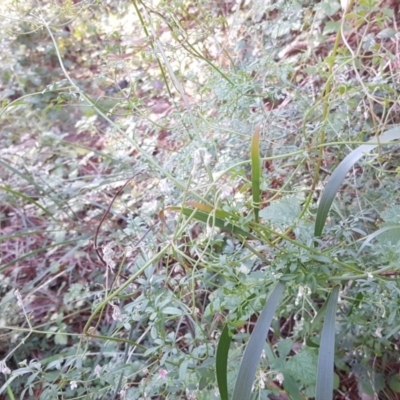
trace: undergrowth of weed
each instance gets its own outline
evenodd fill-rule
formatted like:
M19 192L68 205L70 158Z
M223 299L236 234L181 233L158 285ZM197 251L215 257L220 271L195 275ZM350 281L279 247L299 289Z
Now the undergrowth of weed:
M398 95L399 84L397 48L399 44L397 6L388 2L350 1L344 11L338 1L216 2L103 2L83 0L41 5L31 2L10 1L0 7L2 29L0 140L0 395L12 399L223 399L315 398L323 400L374 396L393 399L400 391L398 371L399 292L398 277L400 228Z

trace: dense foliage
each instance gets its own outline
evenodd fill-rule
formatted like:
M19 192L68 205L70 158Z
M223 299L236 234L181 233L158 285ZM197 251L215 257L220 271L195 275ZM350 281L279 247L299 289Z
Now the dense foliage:
M228 1L30 1L6 0L0 6L1 14L0 233L0 395L12 399L245 399L330 398L397 398L400 388L398 352L399 331L400 189L399 144L399 12L397 1L364 0L343 2L327 0Z

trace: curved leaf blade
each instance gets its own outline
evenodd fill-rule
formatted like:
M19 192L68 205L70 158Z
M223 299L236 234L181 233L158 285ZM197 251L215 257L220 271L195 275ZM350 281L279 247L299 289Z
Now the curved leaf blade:
M322 330L321 335L320 347L318 359L317 379L316 386L316 400L328 400L333 398L334 374L334 361L335 339L335 321L339 290L339 286L333 287L333 289L327 301L326 313Z
M339 188L344 180L347 174L353 165L366 154L378 146L378 144L373 144L378 140L374 138L369 141L371 144L361 145L346 156L334 171L326 185L325 189L321 198L317 213L314 232L314 236L317 237L321 236L330 208L337 193ZM386 132L379 137L379 141L382 143L400 139L400 127L396 127Z
M266 304L259 317L246 348L243 356L235 386L232 400L249 400L251 395L251 391L256 371L259 364L260 357L265 344L265 341L277 307L283 295L285 287L285 283L279 282L275 287L268 299Z
M228 355L230 346L232 339L232 335L229 329L228 324L226 324L220 336L216 353L216 374L219 391L221 400L228 400L228 390L227 371Z
M390 226L386 226L379 229L366 237L366 239L360 247L357 253L357 257L358 257L364 248L374 239L378 236L386 232L393 230L400 230L400 225L388 225Z

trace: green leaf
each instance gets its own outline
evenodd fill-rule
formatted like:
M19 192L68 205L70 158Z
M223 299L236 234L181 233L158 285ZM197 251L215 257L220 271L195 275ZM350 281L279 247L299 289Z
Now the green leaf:
M339 2L331 1L323 1L313 7L315 10L325 14L326 16L330 17L334 15L340 9L340 5Z
M162 309L162 313L168 315L181 315L183 314L182 310L179 309L175 307L166 307Z
M14 375L14 370L13 373L8 379L2 386L0 389L0 394L1 394L7 389L8 392L8 387L10 387L12 382L19 376L15 374Z
M279 358L286 358L290 352L293 346L293 340L289 338L286 338L286 339L279 341L277 345L277 350L279 354Z
M377 37L380 39L394 38L397 32L397 31L392 28L385 28L377 34Z
M235 386L232 400L246 400L250 399L252 386L262 351L265 345L265 341L274 315L279 302L283 295L285 286L284 283L279 282L275 287L270 295L264 308L259 317L246 348L241 362L238 375Z
M381 216L384 221L387 222L394 224L400 224L400 205L393 205L381 212Z
M210 226L214 226L219 228L224 231L229 232L236 236L240 238L244 238L256 240L258 239L255 236L241 228L231 223L226 220L230 214L222 210L215 210L210 207L210 210L205 211L195 210L191 208L183 207L169 207L166 209L173 211L179 211L186 216L207 224ZM201 208L198 206L209 207L199 203L196 203L196 208ZM194 201L190 204L194 206ZM223 216L224 218L219 217Z
M252 188L253 206L255 218L255 222L259 222L260 197L260 178L261 174L260 151L260 144L259 146L260 138L260 129L258 126L255 131L252 139L251 150L251 158L252 176L251 181L252 179Z
M219 391L221 400L228 400L228 390L227 373L227 369L228 355L230 346L232 339L232 334L229 329L228 324L226 324L220 336L216 353L216 374Z
M301 351L289 359L286 365L286 369L292 377L305 386L314 386L316 382L317 370L317 353L315 349L307 347L304 347Z
M63 345L65 346L68 342L68 336L63 333L56 333L54 336L54 341L56 344Z
M333 289L327 301L327 305L325 317L321 335L320 349L319 351L317 375L316 393L315 400L328 400L333 398L334 376L334 360L335 338L335 323L336 311L339 293L339 286L333 287Z
M358 292L351 306L347 315L348 317L352 314L353 310L357 309L361 303L364 297L364 294L360 292Z
M379 229L373 233L367 236L366 239L360 247L357 253L357 256L359 256L363 249L375 238L381 235L382 243L383 241L388 242L390 242L394 244L395 244L400 241L400 225L388 225ZM386 234L384 235L381 234Z
M311 324L311 328L310 331L313 332L314 332L323 319L328 305L328 303L326 300L324 303L317 313L317 314L314 318Z
M340 187L348 172L354 164L366 154L378 146L378 144L374 144L378 139L374 138L369 141L372 144L361 145L342 160L333 173L330 178L321 197L319 206L317 212L314 234L315 238L321 236L330 208L339 188ZM396 127L386 132L379 137L379 142L382 143L390 142L400 138L400 128Z
M300 202L299 198L295 196L285 197L276 201L272 202L268 207L266 207L260 211L260 217L268 221L274 225L279 227L284 228L291 225L298 217L301 212Z
M394 375L389 378L389 385L390 389L397 393L400 393L400 375L398 374Z
M307 337L306 340L306 345L311 348L315 348L317 349L319 348L319 344L314 342L315 341L312 341L311 337Z
M10 386L7 386L7 393L9 397L10 400L15 400L15 399L14 395Z
M286 392L290 395L290 399L293 400L303 400L302 396L300 395L300 391L299 386L297 383L287 372L283 371L282 373L284 378L283 382L283 386Z

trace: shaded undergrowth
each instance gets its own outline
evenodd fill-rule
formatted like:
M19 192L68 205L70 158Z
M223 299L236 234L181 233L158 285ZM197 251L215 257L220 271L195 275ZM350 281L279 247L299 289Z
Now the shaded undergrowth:
M381 134L398 125L397 10L391 3L356 2L344 13L338 3L268 2L262 5L207 2L201 7L194 3L117 2L106 6L86 1L34 7L29 3L13 2L2 8L4 32L2 64L0 250L1 254L0 393L13 398L171 398L202 399L220 398L216 375L216 350L220 335L230 340L225 394L235 396L234 386L244 348L273 287L279 280L287 286L271 323L253 385L253 396L314 396L323 318L332 287L340 288L336 320L335 375L333 382L336 398L378 394L391 399L399 392L397 369L398 293L399 187L398 144L379 144ZM338 164L368 139L378 147L342 168ZM331 204L319 196L337 170L344 183L331 189ZM320 204L328 204L321 218Z

